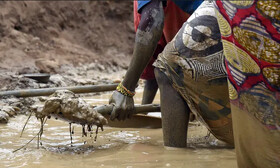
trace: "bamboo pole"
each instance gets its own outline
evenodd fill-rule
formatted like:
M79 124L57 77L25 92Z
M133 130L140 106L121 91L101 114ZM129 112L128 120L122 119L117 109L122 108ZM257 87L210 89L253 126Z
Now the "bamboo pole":
M106 84L104 85L88 85L82 86L64 87L49 88L33 89L16 90L10 91L4 91L0 92L0 97L8 96L25 97L43 96L47 96L53 94L55 91L60 90L69 90L75 93L85 93L98 92L111 91L115 90L118 84Z

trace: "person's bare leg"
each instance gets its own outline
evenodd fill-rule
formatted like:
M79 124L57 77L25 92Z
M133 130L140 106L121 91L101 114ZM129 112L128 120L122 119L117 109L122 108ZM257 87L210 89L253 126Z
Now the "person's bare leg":
M164 144L165 146L174 147L186 147L187 130L188 126L189 117L190 111L185 101L184 100L176 90L172 87L171 83L165 74L156 68L155 69L155 73L158 84L160 91L160 98L161 106L162 120L163 136Z
M142 102L142 104L150 104L152 103L157 92L158 86L156 79L148 79L150 80L146 80L145 83L143 95Z

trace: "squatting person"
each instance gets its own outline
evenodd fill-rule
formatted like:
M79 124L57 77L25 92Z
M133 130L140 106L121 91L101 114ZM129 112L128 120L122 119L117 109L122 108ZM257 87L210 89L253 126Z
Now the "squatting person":
M215 14L213 3L205 1L199 7L184 24L170 43L169 42L154 64L155 68L155 74L159 87L161 95L161 105L164 145L174 147L186 147L187 130L190 111L194 112L213 134L219 139L233 145L233 141L231 117L228 90L226 72L225 68L222 44L217 20ZM115 105L110 118L122 120L131 116L134 106L133 97L136 85L142 72L152 56L163 31L164 17L163 2L156 0L145 5L141 11L142 17L136 35L136 43L132 60L124 79L112 96L110 102ZM181 1L187 4L191 1Z

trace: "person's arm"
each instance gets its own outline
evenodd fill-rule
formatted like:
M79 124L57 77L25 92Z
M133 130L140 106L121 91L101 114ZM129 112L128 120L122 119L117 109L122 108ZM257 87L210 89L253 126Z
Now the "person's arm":
M141 9L141 18L136 34L133 56L128 69L122 82L122 85L127 89L132 92L134 92L138 81L143 71L147 65L154 52L158 42L160 40L162 33L164 21L164 15L162 3L160 0L153 0ZM113 121L116 117L119 120L123 120L131 116L134 108L134 102L132 97L123 95L121 92L115 91L112 96L110 100L110 104L114 104L115 106L111 114L111 118Z

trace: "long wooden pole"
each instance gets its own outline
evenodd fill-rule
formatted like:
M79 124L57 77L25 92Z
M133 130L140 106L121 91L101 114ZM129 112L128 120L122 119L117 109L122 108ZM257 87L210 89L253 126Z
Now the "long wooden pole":
M43 96L47 96L53 94L55 91L60 90L69 90L75 93L87 93L98 92L111 91L115 90L118 84L106 84L104 85L88 85L82 86L64 87L49 88L33 89L18 90L8 91L4 91L0 92L0 97L8 96L25 97Z

